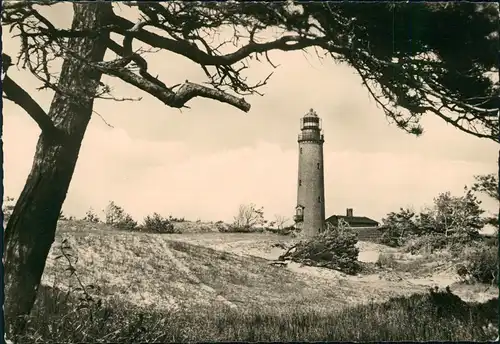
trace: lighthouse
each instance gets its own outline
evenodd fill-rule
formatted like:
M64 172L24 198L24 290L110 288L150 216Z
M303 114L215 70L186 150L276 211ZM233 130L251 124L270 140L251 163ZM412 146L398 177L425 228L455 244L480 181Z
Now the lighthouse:
M321 126L321 120L313 109L310 109L308 113L300 119L300 133L298 137L299 158L298 169L297 194L297 204L294 219L296 228L300 229L303 236L310 237L322 231L325 225L324 173L323 156L323 148L324 138Z

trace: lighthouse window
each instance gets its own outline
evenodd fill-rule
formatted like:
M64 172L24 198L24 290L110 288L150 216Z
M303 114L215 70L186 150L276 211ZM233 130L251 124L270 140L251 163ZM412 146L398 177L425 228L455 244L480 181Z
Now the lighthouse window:
M318 198L318 202L321 202L321 198L319 196Z
M302 146L300 149L300 154L302 154Z
M299 178L299 186L303 185L302 184L302 182Z
M317 163L317 169L320 169L320 163Z

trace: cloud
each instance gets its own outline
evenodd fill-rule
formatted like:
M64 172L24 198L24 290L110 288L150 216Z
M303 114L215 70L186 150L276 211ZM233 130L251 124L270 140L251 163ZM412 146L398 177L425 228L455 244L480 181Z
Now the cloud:
M267 218L272 218L275 213L292 217L296 201L297 157L296 149L282 149L280 145L263 141L243 147L202 153L191 148L188 142L155 141L132 138L123 129L112 129L100 124L99 119L93 119L83 142L75 173L63 209L69 215L83 216L87 208L103 209L110 199L122 206L137 219L154 212L192 219L231 221L241 203L252 203L265 207ZM330 144L325 144L325 175L327 214L343 213L346 207L352 207L357 214L379 219L387 213L403 206L413 205L418 208L428 202L440 192L449 191L461 193L464 185L472 183L472 175L491 172L494 166L485 163L434 159L422 155L382 152L334 151ZM26 117L5 115L4 142L6 155L4 167L6 195L18 197L30 170L38 133L37 127Z

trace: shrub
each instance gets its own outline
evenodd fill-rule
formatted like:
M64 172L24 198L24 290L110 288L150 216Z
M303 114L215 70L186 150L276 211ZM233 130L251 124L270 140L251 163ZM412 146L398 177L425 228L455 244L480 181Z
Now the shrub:
M171 234L176 233L180 233L180 231L176 230L174 226L169 219L163 217L157 213L155 213L151 216L147 215L144 219L144 223L142 227L143 230L146 231L158 233L169 233Z
M287 236L289 235L294 236L297 230L297 228L296 228L292 225L293 226L289 226L281 228L275 228L267 227L266 230L274 234Z
M249 225L241 225L241 226L236 223L231 224L227 224L222 221L217 221L214 225L217 230L222 233L260 233L264 232L265 229L261 227L256 227Z
M477 249L466 256L466 262L465 266L468 272L475 280L481 283L498 283L498 276L499 272L498 265L498 247L494 247L483 245Z
M443 242L442 235L446 238L452 238L451 242L458 245L462 245L471 240L476 240L479 234L479 230L484 226L484 220L480 217L484 212L480 207L481 202L474 196L473 192L466 187L462 196L453 196L448 192L439 194L434 200L434 204L422 211L417 215L411 210L401 208L399 212L391 212L382 221L385 229L380 239L380 242L389 246L396 247L404 245L411 237L418 236L438 235L430 238L439 239L435 246L430 242L425 245L431 250L442 248Z
M385 229L383 233L380 238L380 243L393 247L398 247L404 244L408 236L416 230L416 226L414 218L415 217L415 213L408 209L401 208L399 213L392 212L387 215L387 217L382 220Z
M485 245L491 247L495 247L497 248L499 244L498 237L498 235L493 235L495 236L484 236L483 239Z
M125 212L123 208L117 205L112 201L111 201L106 208L105 213L106 220L106 224L107 224L119 229L132 231L138 229L137 223L130 215Z
M380 243L391 247L398 247L402 245L403 241L402 239L397 233L394 229L394 227L387 227L386 231L385 229L384 231L380 237Z
M358 260L359 249L356 246L358 240L357 235L345 224L340 223L339 227L335 227L329 224L326 230L320 233L309 240L302 241L293 247L280 257L281 261L288 258L293 261L302 263L306 265L324 267L337 270L349 274L355 274L360 271L361 266Z
M171 222L180 222L178 223L186 222L185 218L184 217L180 218L177 218L170 215L168 219Z
M375 263L377 267L384 268L394 268L397 264L393 254L389 253L385 253L381 252L379 256L377 262Z
M94 208L90 208L86 213L85 218L84 216L83 221L86 221L92 223L99 223L100 221L100 220L98 216L93 209Z
M419 252L432 253L435 251L443 249L447 246L448 242L448 238L447 238L442 234L437 233L429 234L422 236L413 236L407 243L405 251L415 254Z
M260 227L242 226L230 225L220 226L221 225L217 226L219 232L226 233L260 233L264 232L264 228Z

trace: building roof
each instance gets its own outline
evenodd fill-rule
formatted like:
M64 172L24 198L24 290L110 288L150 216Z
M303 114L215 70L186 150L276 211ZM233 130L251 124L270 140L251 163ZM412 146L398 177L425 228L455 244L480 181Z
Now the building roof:
M328 223L336 224L341 219L345 220L349 225L357 225L378 226L379 224L378 222L374 220L367 217L361 216L349 216L337 215L333 215L326 219L327 224Z

